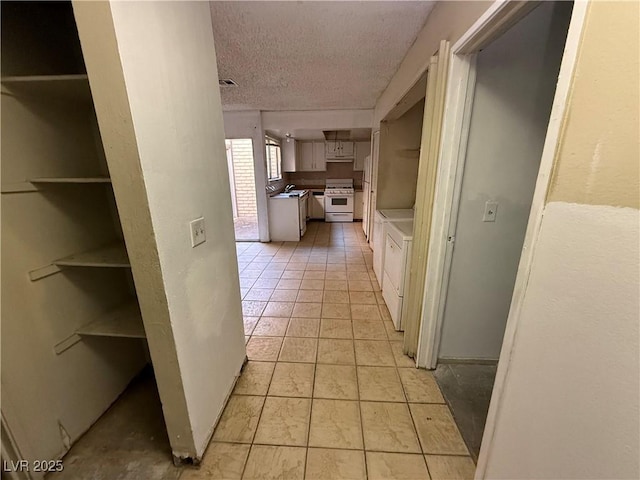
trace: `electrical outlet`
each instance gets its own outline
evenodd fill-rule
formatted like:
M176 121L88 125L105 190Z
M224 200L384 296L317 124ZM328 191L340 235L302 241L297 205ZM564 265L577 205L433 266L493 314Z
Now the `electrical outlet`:
M191 242L193 248L205 242L206 240L206 235L204 218L200 217L190 222L190 226Z
M493 201L487 201L485 204L485 208L483 216L483 222L495 222L497 213L498 203Z

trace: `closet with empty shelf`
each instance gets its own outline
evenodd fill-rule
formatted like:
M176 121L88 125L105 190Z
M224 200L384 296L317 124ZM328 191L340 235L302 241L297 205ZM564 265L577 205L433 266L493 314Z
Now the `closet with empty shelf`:
M8 399L12 405L2 411L19 445L29 445L33 452L23 452L25 458L53 458L62 456L71 446L119 396L130 382L150 360L138 301L101 139L72 9L71 2L2 2L2 214L2 330L3 400ZM31 426L18 425L26 418L40 431L30 433Z

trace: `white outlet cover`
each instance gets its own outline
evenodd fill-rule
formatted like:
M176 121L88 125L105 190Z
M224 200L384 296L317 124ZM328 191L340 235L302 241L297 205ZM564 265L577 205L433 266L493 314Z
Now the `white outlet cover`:
M204 217L200 217L191 221L189 225L190 226L191 244L193 248L205 242L206 240L206 233Z
M493 201L486 201L485 206L483 217L483 222L495 222L496 220L498 205L498 203Z

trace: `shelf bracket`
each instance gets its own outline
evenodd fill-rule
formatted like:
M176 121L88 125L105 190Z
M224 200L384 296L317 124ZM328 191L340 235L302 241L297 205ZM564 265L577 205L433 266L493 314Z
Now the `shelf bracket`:
M77 343L82 340L82 337L76 333L74 333L60 342L54 345L54 350L57 355L59 355Z
M31 271L28 274L31 281L36 281L40 279L45 278L52 275L61 272L62 268L58 266L53 264L48 265Z

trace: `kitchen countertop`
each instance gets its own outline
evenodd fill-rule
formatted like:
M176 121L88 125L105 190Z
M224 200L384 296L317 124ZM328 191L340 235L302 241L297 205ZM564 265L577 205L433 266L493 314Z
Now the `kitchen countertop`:
M312 190L320 190L324 191L326 187L323 185L319 185L315 186L311 185L303 185L305 186L300 186L301 189ZM361 192L363 187L359 186L361 187L356 187L353 189L357 192Z
M276 194L270 195L270 198L298 198L303 196L308 193L309 193L309 189L301 189L299 190L295 189L288 192L284 192L284 191Z

